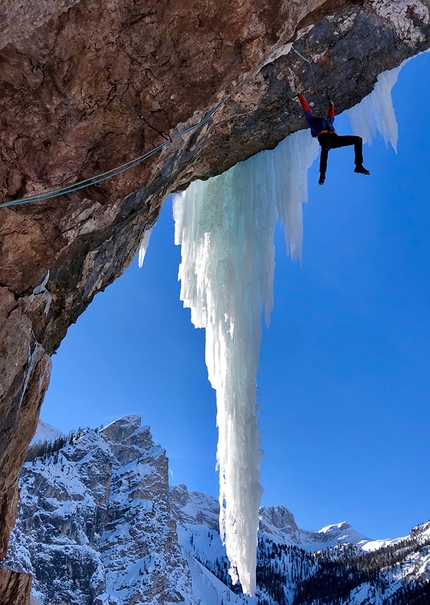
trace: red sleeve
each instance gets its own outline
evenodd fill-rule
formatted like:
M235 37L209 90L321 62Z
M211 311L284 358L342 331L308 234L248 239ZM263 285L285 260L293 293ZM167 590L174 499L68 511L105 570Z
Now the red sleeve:
M310 111L313 116L312 111L306 100L302 94L298 94L298 98L305 114L307 112L305 111Z
M330 103L328 114L328 119L333 118L333 120L335 116L334 105L333 103Z

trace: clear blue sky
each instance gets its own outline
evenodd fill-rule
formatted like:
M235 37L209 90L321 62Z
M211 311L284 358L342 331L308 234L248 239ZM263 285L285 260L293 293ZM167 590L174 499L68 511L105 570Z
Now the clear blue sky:
M372 176L354 175L351 149L331 151L326 185L319 187L316 161L309 173L309 202L304 207L303 267L289 261L280 230L277 237L275 304L270 330L264 332L258 381L263 457L260 480L265 490L262 504L283 504L291 509L300 527L311 529L346 520L372 539L405 535L413 525L430 519L430 214L429 185L430 141L424 116L430 96L430 54L423 55L406 64L392 93L399 126L398 156L379 138L364 148L365 164ZM143 268L139 271L136 259L126 273L95 300L66 337L53 361L53 375L40 417L65 432L80 426L100 426L126 414L137 414L151 427L156 441L168 451L173 484L184 483L190 488L217 496L215 402L204 362L204 332L191 326L190 312L181 306L177 276L181 250L174 246L171 204L168 199L153 233ZM335 120L340 134L350 133L349 121L342 116Z

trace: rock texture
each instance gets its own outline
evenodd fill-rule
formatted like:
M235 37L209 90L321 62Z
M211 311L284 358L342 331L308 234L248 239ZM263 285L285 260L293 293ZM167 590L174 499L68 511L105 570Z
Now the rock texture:
M30 593L32 580L32 576L29 574L12 571L5 569L0 569L0 593L2 596L2 603L14 603L14 605L30 605Z
M109 605L141 603L174 603L183 601L191 592L191 579L187 565L178 543L175 523L170 510L168 483L168 462L164 451L153 443L149 427L141 427L139 417L128 416L113 423L99 432L89 431L71 438L70 443L55 452L47 453L25 464L21 481L20 517L12 541L6 564L34 575L34 595L44 603L66 603L76 605Z
M17 498L16 485L23 454L31 438L49 375L49 356L55 351L68 329L96 295L121 274L135 255L144 231L156 221L162 201L170 191L184 189L191 180L217 174L262 149L274 147L286 135L304 126L294 89L299 86L312 101L321 102L319 95L326 87L335 93L338 112L356 103L371 90L377 75L429 46L429 0L144 0L42 0L31 4L6 0L0 8L2 32L0 55L0 199L9 200L80 180L111 168L159 144L163 139L138 118L141 113L159 130L172 135L197 122L220 101L224 103L208 125L166 147L147 162L107 182L69 195L20 207L0 209L0 367L2 379L0 387L0 508L0 552L4 553L15 513ZM312 67L290 50L293 42L297 50L312 60Z
M37 417L48 383L51 364L49 357L35 339L30 318L25 314L11 292L5 288L0 288L0 391L1 413L0 436L0 459L2 463L0 478L0 559L5 556L7 549L7 539L13 527L17 511L18 499L17 485L20 469L23 463L28 444L36 429Z

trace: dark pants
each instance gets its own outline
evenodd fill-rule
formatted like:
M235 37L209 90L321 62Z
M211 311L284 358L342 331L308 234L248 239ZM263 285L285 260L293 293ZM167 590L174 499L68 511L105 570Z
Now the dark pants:
M330 149L334 149L354 145L354 159L355 165L359 165L363 163L362 144L362 137L350 135L348 136L340 136L335 133L323 133L318 136L318 140L321 146L320 169L320 173L325 176L327 168L328 153Z

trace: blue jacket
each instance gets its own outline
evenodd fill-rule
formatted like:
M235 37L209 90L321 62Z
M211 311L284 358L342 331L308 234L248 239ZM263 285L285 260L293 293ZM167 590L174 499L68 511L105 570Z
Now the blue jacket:
M307 121L311 131L312 137L317 137L320 132L326 130L333 132L334 130L333 123L334 125L334 116L326 119L320 117L316 117L313 115L311 110L305 111L305 117Z
M335 132L333 125L335 117L334 111L334 107L333 103L330 103L327 119L319 117L314 116L312 110L303 96L304 95L299 94L298 97L305 115L305 117L310 128L312 136L316 138L322 131L327 130L331 132Z

